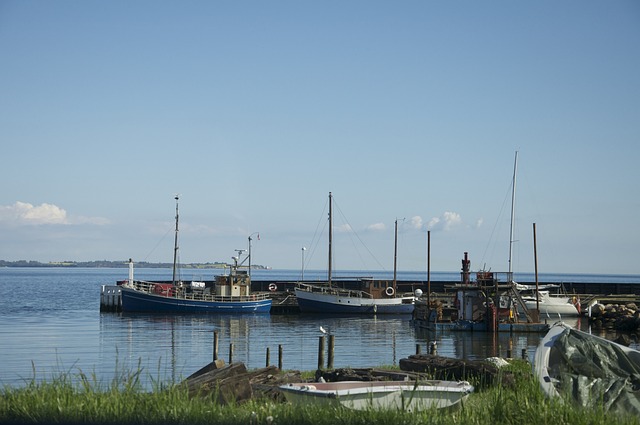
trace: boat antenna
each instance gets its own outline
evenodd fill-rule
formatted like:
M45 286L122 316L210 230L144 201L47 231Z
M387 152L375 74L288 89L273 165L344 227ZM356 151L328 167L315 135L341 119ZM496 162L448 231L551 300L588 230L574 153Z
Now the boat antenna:
M260 240L260 237L259 232L255 232L248 236L248 273L250 277L252 268L251 260L252 252L251 254L252 240L252 236L257 235L257 239Z
M179 221L178 204L180 194L176 194L174 198L176 202L175 229L174 252L173 263L173 269L172 284L175 285L176 283L176 271L177 267L178 249L178 233L179 229L178 225Z
M509 241L509 249L508 272L508 277L510 284L513 280L512 269L512 246L514 241L513 237L514 230L515 208L516 179L517 172L517 168L518 150L515 153L514 167L512 185L511 208L510 234Z

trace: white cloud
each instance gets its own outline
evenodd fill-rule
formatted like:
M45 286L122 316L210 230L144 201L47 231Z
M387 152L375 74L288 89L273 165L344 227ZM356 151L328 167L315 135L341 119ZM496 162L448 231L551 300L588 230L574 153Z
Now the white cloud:
M343 224L343 225L335 227L335 230L340 233L348 233L352 231L352 229L350 225L348 224Z
M422 217L418 216L413 216L409 221L409 225L412 229L416 229L421 230L423 226L423 221Z
M44 203L38 206L18 201L14 204L9 206L0 206L0 221L12 224L30 224L34 225L45 224L67 224L67 214L65 210L52 204Z
M440 217L433 217L427 225L427 228L436 231L441 230L446 231L450 230L454 227L462 223L461 216L457 213L448 211L443 213Z
M84 216L72 217L68 216L66 210L53 204L43 203L37 206L28 203L17 201L13 205L5 206L0 206L0 223L5 223L11 225L37 225L60 224L68 225L69 224L88 224L103 225L108 223L107 219L99 217L82 217Z
M381 223L375 223L368 226L367 229L369 231L382 231L386 230L386 228L385 224L380 222Z

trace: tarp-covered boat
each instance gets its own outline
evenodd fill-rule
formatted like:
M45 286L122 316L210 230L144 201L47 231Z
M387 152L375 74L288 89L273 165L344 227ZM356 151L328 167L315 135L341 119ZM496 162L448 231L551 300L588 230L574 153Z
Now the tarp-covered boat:
M577 330L566 324L559 322L554 325L540 342L535 355L535 372L545 393L553 397L561 397L582 406L601 407L608 412L640 414L640 351L630 348L591 334Z

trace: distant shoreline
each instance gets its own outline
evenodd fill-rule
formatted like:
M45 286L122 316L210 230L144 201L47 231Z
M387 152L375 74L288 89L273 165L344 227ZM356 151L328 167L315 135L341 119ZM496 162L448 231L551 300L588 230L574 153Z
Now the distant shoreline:
M109 261L105 260L84 262L68 261L43 263L38 261L26 260L10 261L0 260L0 267L31 267L36 268L49 267L72 268L128 268L128 261ZM229 268L228 264L220 262L212 263L193 263L185 264L181 263L180 267L184 269L220 269ZM173 263L154 263L142 261L135 263L136 268L173 268ZM252 264L251 269L268 269L268 267Z

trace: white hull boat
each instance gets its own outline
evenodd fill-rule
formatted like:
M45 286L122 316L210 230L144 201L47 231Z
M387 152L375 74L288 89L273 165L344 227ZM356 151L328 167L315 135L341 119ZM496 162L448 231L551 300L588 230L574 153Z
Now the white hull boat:
M453 381L431 380L429 381L369 381L365 382L355 381L347 381L327 383L293 383L285 385L279 387L289 402L330 407L344 407L356 410L381 409L391 409L413 411L424 410L432 408L445 408L455 406L462 402L475 389L467 381Z
M547 291L539 291L539 295L537 301L535 296L522 296L526 306L530 310L535 310L539 308L541 318L545 318L545 317L557 320L566 317L575 317L580 315L579 304L579 300L574 297L570 297L562 295L552 295Z
M295 292L300 311L304 313L333 314L362 314L366 315L387 314L412 314L415 308L415 297L412 293L397 294L396 263L394 259L394 278L392 282L362 278L357 280L357 288L338 288L332 281L332 241L333 237L332 204L332 194L329 192L329 233L328 278L326 283L316 284L308 284L300 282L296 285ZM397 251L397 219L395 229L395 245Z

